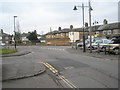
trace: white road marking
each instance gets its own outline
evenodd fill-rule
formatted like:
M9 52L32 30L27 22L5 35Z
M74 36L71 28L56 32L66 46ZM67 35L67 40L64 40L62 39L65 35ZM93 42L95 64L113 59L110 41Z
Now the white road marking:
M49 69L55 74L63 81L69 86L69 87L75 89L73 88L77 89L78 88L74 85L67 79L63 76L58 74L58 70L57 70L52 66L49 64L45 62L37 62L43 64L44 65Z
M54 50L65 51L65 49L53 48L41 47L43 49Z
M64 69L73 69L75 67L72 66L68 66L70 67L64 67Z

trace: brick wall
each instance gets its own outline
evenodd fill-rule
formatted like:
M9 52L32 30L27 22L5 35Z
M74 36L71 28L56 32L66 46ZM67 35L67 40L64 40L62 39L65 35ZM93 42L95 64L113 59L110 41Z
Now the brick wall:
M70 45L69 39L46 39L46 45L52 45L59 46L63 46Z

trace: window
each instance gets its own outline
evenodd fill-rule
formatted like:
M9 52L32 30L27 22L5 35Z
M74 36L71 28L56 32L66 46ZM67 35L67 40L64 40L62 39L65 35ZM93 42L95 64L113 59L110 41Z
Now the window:
M7 41L9 39L7 35L5 38Z
M113 34L118 34L118 30L113 30Z
M111 30L108 30L107 33L109 36L111 34Z
M99 32L96 32L96 35L99 35Z
M103 31L103 35L106 35L107 34L106 31Z

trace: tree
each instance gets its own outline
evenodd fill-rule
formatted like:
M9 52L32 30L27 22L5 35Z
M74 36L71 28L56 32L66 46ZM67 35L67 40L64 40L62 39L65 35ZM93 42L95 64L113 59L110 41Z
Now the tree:
M29 32L29 34L27 38L33 43L36 43L38 41L37 34L36 30L32 31L34 32Z

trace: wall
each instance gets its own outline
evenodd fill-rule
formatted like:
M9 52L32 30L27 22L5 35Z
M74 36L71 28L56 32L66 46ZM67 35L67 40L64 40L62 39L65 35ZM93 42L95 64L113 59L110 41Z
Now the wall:
M52 45L59 46L70 45L69 39L46 39L46 45Z

